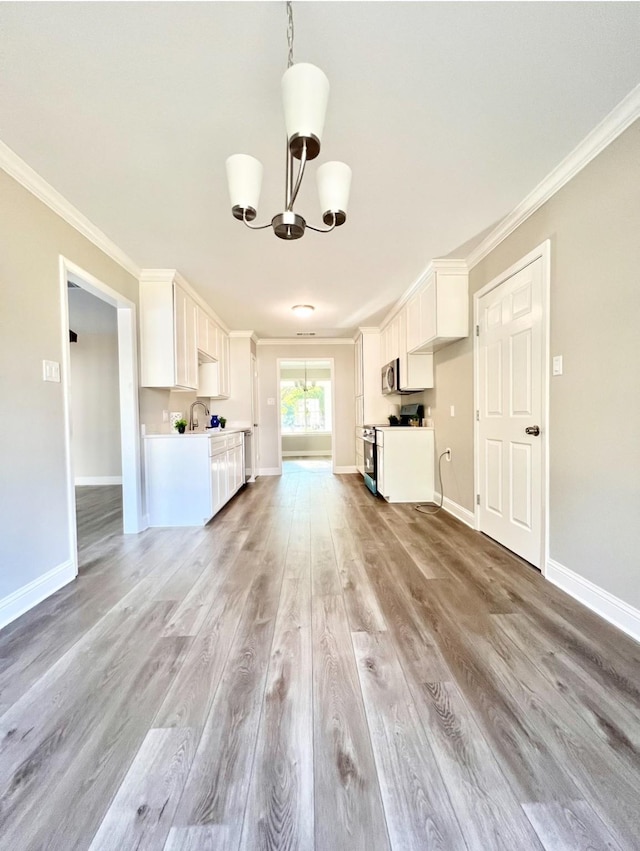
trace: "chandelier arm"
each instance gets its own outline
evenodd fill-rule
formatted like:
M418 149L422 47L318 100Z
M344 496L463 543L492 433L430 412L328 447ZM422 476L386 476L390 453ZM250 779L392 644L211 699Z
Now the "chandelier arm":
M300 158L300 162L299 169L295 185L292 192L289 205L287 209L291 211L297 197L304 174L307 161L307 145L306 140L303 140L302 152Z
M328 233L334 230L337 226L337 222L335 213L332 213L332 224L327 228L318 228L311 225L307 223L306 228L314 231L320 233Z
M254 225L249 222L246 217L246 209L243 209L243 216L242 220L246 226L250 229L255 230L260 230L265 229L271 226L271 222L261 225Z
M291 205L291 198L293 186L293 158L289 148L288 139L286 142L286 173L285 204L285 209L290 211Z

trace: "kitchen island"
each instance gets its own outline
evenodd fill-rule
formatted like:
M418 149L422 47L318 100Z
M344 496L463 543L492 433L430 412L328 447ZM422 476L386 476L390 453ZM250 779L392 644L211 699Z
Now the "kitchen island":
M210 429L205 431L148 434L144 435L145 486L148 526L190 526L205 525L237 492L245 483L244 429Z

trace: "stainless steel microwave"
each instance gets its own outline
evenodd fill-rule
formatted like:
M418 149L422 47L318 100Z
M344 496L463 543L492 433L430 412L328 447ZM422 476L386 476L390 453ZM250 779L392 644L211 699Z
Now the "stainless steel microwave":
M399 359L394 359L383 367L381 372L382 386L382 393L386 395L391 394L396 394L400 392L399 387Z

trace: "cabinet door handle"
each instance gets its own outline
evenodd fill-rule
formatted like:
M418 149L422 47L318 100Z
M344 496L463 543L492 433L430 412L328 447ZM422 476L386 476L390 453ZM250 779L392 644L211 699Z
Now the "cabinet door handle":
M540 432L540 429L538 425L533 425L535 426L530 426L525 428L525 432L527 435L538 436L539 436Z

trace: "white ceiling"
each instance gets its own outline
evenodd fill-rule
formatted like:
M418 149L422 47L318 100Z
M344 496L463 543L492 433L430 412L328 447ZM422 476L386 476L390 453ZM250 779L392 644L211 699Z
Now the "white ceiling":
M278 240L269 230L253 234L231 217L223 161L233 152L253 153L266 167L259 219L265 221L281 210L284 185L284 132L279 82L286 65L286 18L284 2L5 3L0 3L0 138L142 267L177 268L233 329L253 329L262 337L292 336L298 329L313 330L320 336L348 336L357 324L374 324L421 273L432 257L447 255L504 216L640 81L640 3L295 2L295 59L320 65L332 83L321 156L311 165L296 208L312 223L320 224L314 169L327 159L342 159L353 167L352 200L346 225L328 236L311 233L293 244ZM293 303L314 303L315 315L304 323L289 312Z

